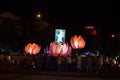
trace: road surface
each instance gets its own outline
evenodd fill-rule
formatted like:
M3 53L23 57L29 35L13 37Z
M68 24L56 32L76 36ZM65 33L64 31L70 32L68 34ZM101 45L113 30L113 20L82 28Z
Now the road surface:
M67 76L62 76L48 75L42 75L36 74L38 75L26 74L22 74L8 73L0 73L0 80L120 80L118 79L110 78L96 77L81 77Z

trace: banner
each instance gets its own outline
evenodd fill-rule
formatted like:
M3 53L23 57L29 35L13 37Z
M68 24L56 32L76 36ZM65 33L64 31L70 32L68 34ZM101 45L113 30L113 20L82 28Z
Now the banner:
M63 29L56 29L55 32L55 42L58 44L63 44L65 41L65 35L66 31Z

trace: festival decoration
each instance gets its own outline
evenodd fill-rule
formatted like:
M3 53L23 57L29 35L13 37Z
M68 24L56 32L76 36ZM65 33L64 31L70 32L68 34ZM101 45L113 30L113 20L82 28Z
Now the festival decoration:
M72 49L67 43L59 44L54 43L56 42L51 42L49 49L51 55L54 56L66 56L71 54L72 50Z
M41 46L36 45L38 44L32 43L30 43L25 46L25 50L26 54L31 54L32 55L33 54L34 55L39 53L41 49Z
M65 41L65 32L67 32L63 29L56 29L55 32L55 40L56 44L63 44Z
M81 49L85 47L85 41L81 35L80 34L77 38L77 35L75 35L71 38L70 42L73 49Z

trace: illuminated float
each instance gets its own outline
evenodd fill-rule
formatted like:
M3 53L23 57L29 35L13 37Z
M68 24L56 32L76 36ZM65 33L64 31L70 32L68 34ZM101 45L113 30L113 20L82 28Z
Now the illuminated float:
M72 50L71 46L70 46L66 43L60 44L56 44L56 42L51 42L50 45L49 50L51 55L54 56L64 56L64 57L71 54Z
M25 50L26 54L28 54L35 55L39 53L41 49L41 46L38 45L34 43L30 43L25 46Z
M85 41L81 35L77 36L78 35L74 35L73 38L72 36L70 42L73 49L81 49L85 47Z

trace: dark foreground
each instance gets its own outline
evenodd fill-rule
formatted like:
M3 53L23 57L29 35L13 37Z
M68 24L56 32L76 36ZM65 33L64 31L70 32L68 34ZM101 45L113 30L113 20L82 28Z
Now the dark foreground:
M64 73L63 72L61 76L59 72L59 76L58 73L52 73L52 75L45 74L43 75L39 74L33 75L35 74L30 75L32 74L22 74L8 73L1 73L0 76L0 80L119 80L119 78L110 78L106 77L108 78L104 77L100 77L92 76L87 76L87 73L86 76L82 76L82 75L78 77L79 76L71 76L69 72L69 75L67 75Z
M98 72L100 73L92 72L86 72L70 71L54 71L42 70L38 70L30 69L32 70L21 69L15 66L10 67L10 66L5 67L4 65L4 67L0 67L0 80L81 80L79 79L84 80L119 80L120 78L120 73L119 71L117 72L118 71L114 72Z
M119 73L120 75L120 73L116 72L112 73L112 72L99 73L87 72L81 72L65 71L47 71L31 70L22 70L8 69L8 70L6 69L4 70L0 70L0 80L81 80L79 79L84 80L119 80L120 78Z

